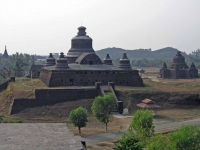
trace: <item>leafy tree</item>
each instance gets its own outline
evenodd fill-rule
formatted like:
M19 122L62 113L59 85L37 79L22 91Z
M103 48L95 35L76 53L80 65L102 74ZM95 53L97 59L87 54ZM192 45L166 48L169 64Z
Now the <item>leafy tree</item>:
M196 126L192 126L193 125L189 126L183 126L178 130L172 133L169 133L168 135L170 146L170 150L200 150L200 129Z
M131 61L131 65L137 67L160 67L158 68L162 67L163 62L167 62L166 63L168 67L171 63L171 58L169 59L157 58L149 59L151 58L147 59L149 58L145 58L141 59L134 59Z
M35 56L33 55L31 55L30 58L30 62L31 64L35 64L36 60Z
M21 58L17 58L16 60L15 67L16 75L19 76L23 76L23 67L27 66L28 64Z
M112 122L112 118L113 118L111 114L110 113L111 109L115 106L116 106L116 102L113 94L111 93L107 93L105 96L101 97L102 96L97 96L94 101L91 108L94 116L101 122L105 124L106 126L106 132L107 130L107 125L111 120Z
M132 122L129 128L129 132L134 134L135 130L136 131L136 135L144 142L146 141L146 137L151 137L154 133L154 129L155 127L153 125L153 115L151 111L146 109L144 110L145 109L140 109L136 111L133 118Z
M167 137L161 134L157 134L159 135L156 135L152 137L151 138L148 142L147 145L147 149L150 150L169 150L168 140Z
M200 57L200 49L198 47L198 49L191 52L191 56L192 55L198 58Z
M76 109L71 111L70 114L69 119L72 124L76 127L78 127L79 133L80 135L81 133L81 128L86 126L86 123L88 120L87 121L88 113L86 109L80 106L81 107L79 107Z
M127 135L127 134L123 136L121 141L115 144L116 146L117 147L113 149L117 150L143 150L143 146L139 139L136 135L132 134L134 135Z

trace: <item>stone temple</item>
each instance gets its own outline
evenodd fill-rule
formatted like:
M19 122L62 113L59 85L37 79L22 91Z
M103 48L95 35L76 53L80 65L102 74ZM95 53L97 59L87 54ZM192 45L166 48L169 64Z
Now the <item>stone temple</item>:
M124 52L118 66L113 66L112 61L108 53L102 61L96 54L92 46L92 39L85 32L86 28L82 26L78 28L78 33L71 41L71 48L68 52L66 56L61 51L60 56L56 61L51 52L48 58L47 58L45 66L41 68L39 77L46 85L50 87L67 86L94 86L96 82L101 82L102 85L106 85L110 82L114 82L116 86L117 85L130 86L143 86L143 82L137 71L131 68L130 61Z
M178 51L176 55L176 56L173 57L173 60L170 66L168 68L167 66L165 62L164 62L163 66L160 70L160 77L163 78L168 78L181 79L198 78L198 70L196 68L194 63L191 64L190 69L185 62L185 57L183 56L182 55L180 51Z

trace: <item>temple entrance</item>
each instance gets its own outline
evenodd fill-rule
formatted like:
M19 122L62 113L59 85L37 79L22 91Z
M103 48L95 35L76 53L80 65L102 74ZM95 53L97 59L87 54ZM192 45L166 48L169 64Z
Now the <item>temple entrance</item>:
M73 86L73 79L69 79L70 86Z
M95 63L93 61L89 61L89 65L93 65Z

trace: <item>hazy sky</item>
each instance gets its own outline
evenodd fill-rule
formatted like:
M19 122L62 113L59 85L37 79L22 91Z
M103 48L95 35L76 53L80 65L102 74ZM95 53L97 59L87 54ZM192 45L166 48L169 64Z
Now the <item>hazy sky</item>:
M199 48L200 48L200 0L0 0L0 53L3 53L5 44L7 47L8 53L11 54L17 52L47 55L51 52L61 52L67 53L71 46L71 40L77 33L77 29L81 24L87 28L86 32L93 40L93 48L96 50L109 47L117 47L126 49L151 48L155 50L165 47L173 47L188 53Z

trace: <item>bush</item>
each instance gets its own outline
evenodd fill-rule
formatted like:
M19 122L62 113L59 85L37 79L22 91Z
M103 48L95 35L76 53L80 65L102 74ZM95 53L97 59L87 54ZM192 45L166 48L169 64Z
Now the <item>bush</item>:
M147 149L150 150L169 150L168 144L168 140L167 137L163 136L165 135L160 134L158 135L156 135L152 137L151 138L148 142L147 145Z
M170 149L173 150L200 150L200 129L196 126L182 126L180 129L172 133L169 133L168 136L170 145Z
M138 137L135 136L137 135L132 134L134 135L124 135L121 141L115 144L116 146L117 147L113 149L117 150L143 150L143 146L142 146L141 142L140 142Z
M3 120L4 116L2 115L0 115L0 124Z
M129 132L134 132L135 129L137 135L140 137L151 137L154 133L154 129L155 127L153 125L153 115L151 111L146 109L144 110L145 109L140 109L136 111L133 118L132 122L129 128Z
M18 120L16 121L14 122L16 123L23 123L23 120Z
M16 120L18 121L12 120L2 120L0 123L23 123L23 121L21 120Z

